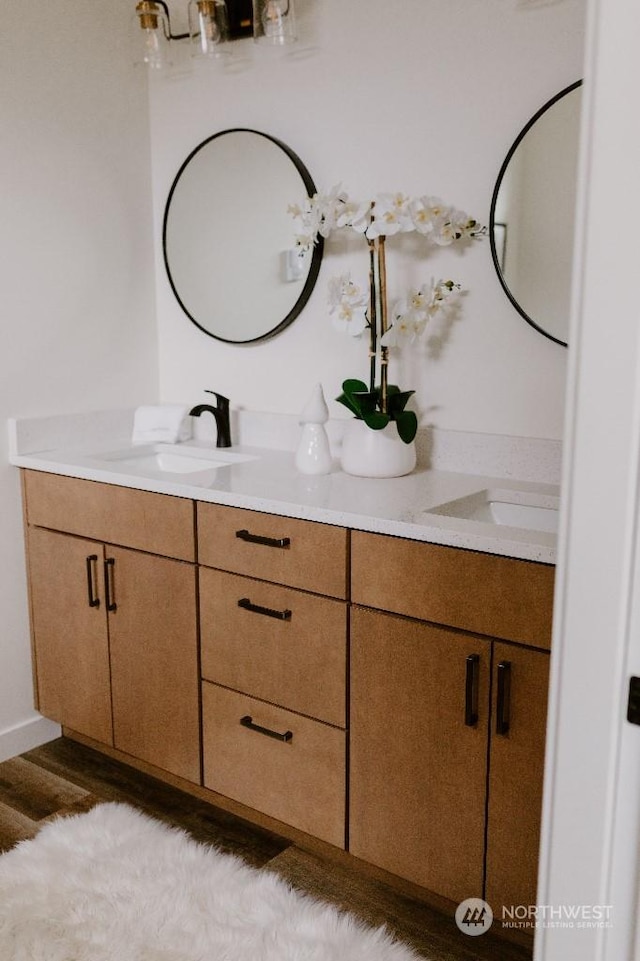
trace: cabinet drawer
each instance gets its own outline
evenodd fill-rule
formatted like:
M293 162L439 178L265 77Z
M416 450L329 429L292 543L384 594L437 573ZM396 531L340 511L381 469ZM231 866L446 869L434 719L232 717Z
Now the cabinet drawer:
M352 602L488 635L550 649L551 638L554 574L553 566L381 535L353 532L351 548L352 566Z
M203 682L203 699L204 786L341 848L345 846L345 732L212 684ZM241 724L247 717L253 724L272 732L291 735L288 740L281 740Z
M24 484L27 522L31 525L62 531L110 543L189 561L195 561L195 539L193 502L187 499L41 472L24 471Z
M255 577L339 598L346 598L347 578L347 530L339 527L247 510L216 505L199 503L197 508L199 559L201 564Z
M206 568L200 568L200 594L202 673L206 679L341 727L345 726L346 652L347 611L345 602Z

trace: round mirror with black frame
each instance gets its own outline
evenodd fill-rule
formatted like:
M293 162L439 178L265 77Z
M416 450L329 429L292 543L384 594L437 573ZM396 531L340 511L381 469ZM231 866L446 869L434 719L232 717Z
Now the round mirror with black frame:
M310 251L301 253L295 244L295 225L288 208L317 192L313 180L301 160L288 146L270 135L244 127L221 131L205 140L190 153L177 173L168 196L163 220L163 254L169 282L177 301L190 320L206 334L231 344L254 344L278 334L296 319L308 300L318 277L323 249L321 241Z
M569 318L581 101L581 81L577 81L561 91L541 107L520 132L510 149L500 170L492 197L490 213L490 240L493 262L504 291L515 308L528 323L546 337L563 346L567 347Z

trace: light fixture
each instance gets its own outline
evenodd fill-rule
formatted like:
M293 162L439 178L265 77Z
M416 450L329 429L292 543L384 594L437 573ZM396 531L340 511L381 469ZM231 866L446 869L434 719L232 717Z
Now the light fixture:
M256 42L275 46L287 44L296 40L296 32L294 6L294 0L253 0L253 34Z
M226 3L222 0L189 0L188 10L189 26L192 53L193 57L207 58L220 56L229 38L229 28Z
M168 10L165 4L156 0L139 0L136 9L136 16L138 21L139 29L136 33L136 42L135 61L144 65L150 69L160 69L169 65L170 61L168 46L168 41L172 38Z
M190 39L192 56L205 60L219 57L226 49L229 41L252 35L257 42L275 46L290 43L296 39L294 0L189 0L188 7L189 32L177 34L172 32L169 8L163 0L139 0L135 9L137 24L135 61L155 70L170 65L169 41Z

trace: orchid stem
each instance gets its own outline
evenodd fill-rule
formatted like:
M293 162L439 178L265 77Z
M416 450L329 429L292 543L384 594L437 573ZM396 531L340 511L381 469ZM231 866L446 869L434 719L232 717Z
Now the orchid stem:
M377 268L379 292L380 333L381 339L387 331L387 311L386 276L385 235L381 235L378 239L377 252ZM385 415L388 411L388 347L382 345L380 361L380 409Z
M376 378L377 340L377 296L376 273L376 246L374 240L368 240L369 252L369 262L370 303L369 312L370 336L370 393L374 393Z

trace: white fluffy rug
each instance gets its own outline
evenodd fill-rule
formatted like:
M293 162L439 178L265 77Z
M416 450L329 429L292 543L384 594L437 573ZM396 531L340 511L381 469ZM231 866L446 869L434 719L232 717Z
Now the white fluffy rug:
M334 908L297 893L273 874L248 867L239 859L193 841L186 833L166 826L123 804L103 804L84 814L59 819L46 824L34 839L22 842L0 858L0 960L5 961L416 961L417 955L391 939L384 929L373 930Z

